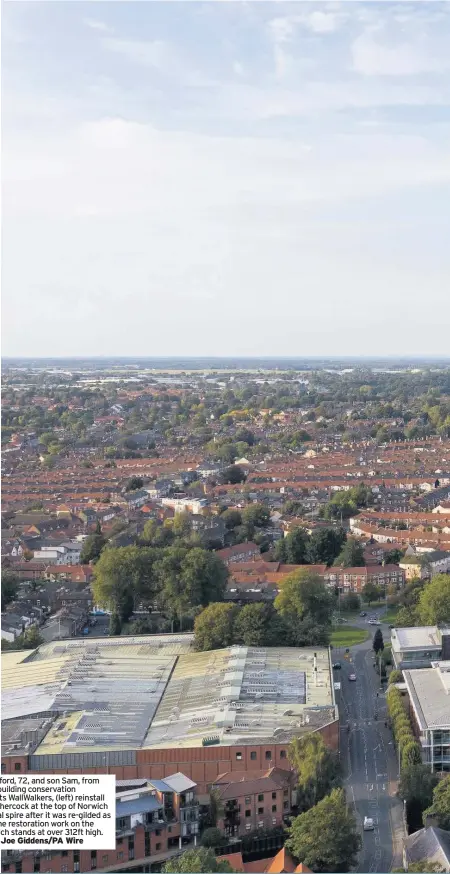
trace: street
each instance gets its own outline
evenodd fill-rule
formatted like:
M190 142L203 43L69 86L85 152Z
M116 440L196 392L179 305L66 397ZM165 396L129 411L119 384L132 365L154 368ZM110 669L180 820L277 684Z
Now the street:
M386 714L385 692L380 687L379 677L373 666L374 658L372 643L375 626L367 626L361 619L351 623L369 629L370 635L366 642L351 648L348 659L344 657L345 650L333 650L333 660L340 660L342 667L341 671L335 671L335 681L341 681L341 690L338 694L341 722L341 756L345 777L344 785L346 789L348 802L353 804L362 839L362 847L357 868L358 872L390 872L396 855L396 865L402 863L398 859L398 839L402 829L402 802L393 794L398 772L397 760L390 730L385 726ZM372 818L375 826L373 831L363 831L364 816ZM389 640L390 632L387 626L381 626L385 642ZM349 676L354 672L357 681L350 681Z

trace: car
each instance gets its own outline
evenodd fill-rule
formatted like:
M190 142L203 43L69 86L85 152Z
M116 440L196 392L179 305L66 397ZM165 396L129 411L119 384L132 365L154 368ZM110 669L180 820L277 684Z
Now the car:
M337 662L333 663L332 667L334 670L338 670L341 669L341 664L340 662Z
M370 831L374 830L374 823L372 818L366 816L364 817L363 830L366 831Z
M348 681L356 681L356 676L353 672L352 674L350 674L348 679L350 680Z
M368 614L364 611L363 610L360 614L360 617L366 617L367 615Z
M381 624L376 621L378 620L373 619L369 619L368 621L367 619L369 625L374 625Z

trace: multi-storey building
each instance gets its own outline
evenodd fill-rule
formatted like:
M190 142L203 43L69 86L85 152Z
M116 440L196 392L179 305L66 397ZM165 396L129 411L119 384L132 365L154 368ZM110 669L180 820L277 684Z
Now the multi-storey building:
M428 627L395 628L391 629L391 651L396 668L401 670L405 668L425 668L430 667L433 661L450 659L450 628L440 628L436 626L426 626Z
M232 771L218 776L210 788L216 792L222 807L222 813L217 825L227 837L234 838L259 829L271 829L282 824L290 812L292 804L293 780L293 773L279 768L271 768L265 771L252 771L246 772Z
M69 872L108 871L135 870L139 862L141 867L159 862L196 843L199 830L199 804L196 792L196 784L179 772L161 780L132 779L116 782L116 849L87 851L74 849L51 851L7 851L2 853L2 872L58 872L62 874Z
M403 586L405 581L404 572L398 565L372 565L365 567L350 567L345 568L337 567L331 567L326 570L324 578L330 587L336 588L343 592L352 592L361 593L364 587L368 583L372 583L384 589L389 585L393 585L398 588Z
M409 699L410 714L414 729L422 748L422 756L424 763L429 765L432 771L439 772L450 772L450 660L448 661L432 662L431 667L418 670L404 670L403 674Z

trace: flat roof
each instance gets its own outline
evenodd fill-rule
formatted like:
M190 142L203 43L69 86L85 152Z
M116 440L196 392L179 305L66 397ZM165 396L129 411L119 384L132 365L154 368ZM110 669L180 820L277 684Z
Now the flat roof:
M7 653L3 656L2 695L3 729L15 719L16 733L21 731L30 739L35 755L176 747L286 742L294 735L321 727L337 719L329 650L325 648L250 648L238 646L204 653L192 653L193 634L56 641L25 653ZM25 723L33 716L47 717L44 731L27 736Z
M403 671L404 681L421 730L450 728L450 661L434 662L431 668Z
M396 652L403 650L434 647L441 647L441 636L440 631L437 626L423 626L424 627L393 628L391 634L392 646Z
M235 646L229 648L179 657L176 667L147 734L144 748L179 747L196 747L204 744L223 745L286 742L295 734L321 727L337 718L328 648L251 648Z

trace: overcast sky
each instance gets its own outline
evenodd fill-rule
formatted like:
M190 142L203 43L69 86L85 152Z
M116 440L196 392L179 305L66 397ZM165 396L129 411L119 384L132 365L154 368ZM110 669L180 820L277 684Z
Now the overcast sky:
M450 319L450 2L215 2L35 2L3 4L3 351L5 355L355 355L448 354Z

